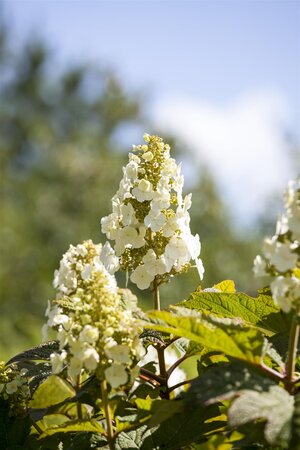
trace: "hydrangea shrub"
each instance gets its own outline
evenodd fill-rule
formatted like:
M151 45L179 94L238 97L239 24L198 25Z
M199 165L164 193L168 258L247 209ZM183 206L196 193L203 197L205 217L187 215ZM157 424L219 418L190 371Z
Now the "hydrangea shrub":
M191 194L183 195L184 181L180 165L171 157L170 148L160 137L144 134L144 143L133 147L117 191L112 200L112 212L101 220L102 231L108 240L105 244L95 244L90 240L71 246L63 256L54 275L55 298L48 302L42 344L19 354L6 363L0 363L0 449L64 449L83 450L101 448L113 450L138 448L143 450L156 449L174 450L187 449L300 449L300 367L298 354L300 291L300 181L290 181L284 199L284 212L278 221L274 236L266 238L254 264L254 275L265 277L265 285L254 298L236 290L233 280L226 280L205 288L201 285L189 297L165 310L160 310L159 289L161 284L172 282L172 278L196 266L202 282L204 269L200 256L200 239L190 231ZM119 270L125 271L131 283L153 295L153 310L142 312L136 297L127 289L118 288L114 274Z

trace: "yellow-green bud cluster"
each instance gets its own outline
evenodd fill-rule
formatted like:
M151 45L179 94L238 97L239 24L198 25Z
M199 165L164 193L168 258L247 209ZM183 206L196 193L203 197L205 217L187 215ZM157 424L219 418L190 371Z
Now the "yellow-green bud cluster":
M10 411L10 415L20 415L25 414L28 404L31 395L28 383L27 373L27 369L18 369L17 365L13 364L6 366L2 360L0 363L0 398L2 398L9 401Z
M60 345L60 351L51 354L52 371L56 374L63 372L76 384L79 376L95 374L100 380L106 379L114 389L127 383L129 371L136 363L143 352L143 348L139 339L139 323L131 309L126 310L123 306L122 297L117 287L114 276L108 273L101 259L103 248L101 244L95 245L90 239L75 247L71 246L60 262L60 268L55 273L54 284L58 291L57 299L49 304L46 314L48 320L45 328L50 328L56 331L56 336Z

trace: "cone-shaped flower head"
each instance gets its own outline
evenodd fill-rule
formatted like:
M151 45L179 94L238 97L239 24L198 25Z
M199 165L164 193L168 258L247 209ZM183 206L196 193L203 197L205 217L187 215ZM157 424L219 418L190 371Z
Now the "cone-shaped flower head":
M143 353L143 348L139 340L139 323L135 316L138 311L136 306L130 309L124 309L124 292L117 289L116 280L106 269L102 261L107 261L107 248L100 244L96 245L90 240L76 246L70 246L69 250L64 254L59 267L54 276L54 286L57 290L57 299L50 303L46 312L48 319L43 331L50 328L56 331L56 337L59 341L61 351L51 354L52 371L56 374L64 371L74 383L80 374L95 374L100 379L106 379L114 389L128 382L128 371L134 365Z
M194 260L202 280L204 269L199 256L201 247L199 237L191 235L189 209L191 205L191 193L183 198L182 193L184 179L181 173L181 167L170 155L170 148L160 137L144 134L145 145L133 146L133 153L129 153L129 162L123 169L123 176L117 192L112 199L112 213L101 220L102 230L110 240L114 241L114 250L119 260L121 270L127 271L131 273L130 279L141 289L147 289L155 278L158 284L168 280L170 276L185 271L190 265L190 261Z
M274 301L283 311L288 312L294 307L299 313L300 303L300 180L290 181L285 196L285 212L280 218L277 223L275 236L266 238L263 245L263 256L257 255L254 261L254 272L256 276L262 276L269 275L273 278L271 282L270 286Z

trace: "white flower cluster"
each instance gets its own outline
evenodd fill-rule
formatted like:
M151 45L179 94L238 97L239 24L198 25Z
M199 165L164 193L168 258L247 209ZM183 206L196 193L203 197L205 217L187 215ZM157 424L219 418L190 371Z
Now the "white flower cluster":
M118 259L114 254L113 250L108 242L103 246L100 244L94 245L91 241L87 241L82 244L78 244L77 246L70 245L69 249L63 256L61 260L59 269L54 272L53 286L57 289L59 295L68 295L72 293L90 279L93 271L99 271L103 270L103 267L112 275L118 267ZM86 259L91 244L94 248L95 255L91 261L89 257L87 262ZM115 278L109 275L107 279L111 281L112 287L116 288Z
M130 278L140 289L147 289L155 278L159 285L171 276L186 270L190 264L190 260L194 260L198 269L201 280L204 272L203 264L199 256L201 247L199 237L191 235L189 210L191 206L191 193L183 198L182 192L184 181L180 166L170 155L170 148L160 137L144 134L145 145L132 146L134 153L129 153L129 162L123 169L123 176L117 192L112 199L112 213L101 220L102 230L110 240L114 241L114 250L120 261L120 269L132 272Z
M296 181L290 181L285 196L285 214L278 220L275 235L270 238L266 238L263 245L263 256L257 255L254 261L254 272L256 276L262 276L271 275L273 279L270 285L271 290L274 301L284 312L288 312L293 308L299 310L300 304L300 180Z
M28 383L27 374L27 369L23 369L19 370L15 364L12 364L6 367L4 362L0 362L0 398L10 401L10 413L13 415L18 415L24 413L25 411L31 395Z
M54 284L58 292L57 298L53 303L49 303L46 313L48 319L45 328L50 328L56 331L56 337L59 341L60 351L51 354L52 372L58 374L64 371L75 385L81 374L89 375L93 373L100 379L106 379L112 387L116 388L128 382L128 371L144 351L139 339L139 324L133 315L133 311L124 309L114 276L108 273L102 261L103 254L105 261L109 261L110 253L108 246L96 245L89 240L75 247L71 246L61 260L59 270L55 271Z

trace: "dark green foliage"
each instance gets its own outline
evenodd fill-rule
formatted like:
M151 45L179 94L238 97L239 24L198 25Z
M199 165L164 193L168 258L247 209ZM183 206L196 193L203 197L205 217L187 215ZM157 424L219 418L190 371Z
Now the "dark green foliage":
M275 384L274 382L257 371L239 362L233 362L231 363L223 363L218 365L214 365L208 368L196 379L192 383L190 388L184 397L186 405L191 406L191 407L198 404L208 404L217 402L232 398L239 390L248 389L260 391L268 390L270 386Z
M24 362L38 360L50 360L50 355L54 352L59 351L59 345L58 341L48 341L50 342L43 343L35 347L28 350L22 352L16 355L7 362L7 364Z
M149 329L145 329L141 334L140 337L146 345L154 344L163 345L165 344L165 340L163 338L163 334L158 331Z
M121 433L117 439L117 449L128 449L126 450L137 449L147 450L154 449L177 450L196 440L206 440L206 435L211 432L221 428L225 425L221 420L210 423L203 423L210 417L218 415L218 407L208 407L198 406L183 414L179 412L161 423L154 428L143 426L135 430L125 433Z
M49 362L51 353L58 351L59 345L57 341L49 341L33 348L20 353L15 356L8 361L7 365L15 363L18 366L19 370L23 369L27 369L27 375L29 379L29 383L30 389L32 393L37 389L40 384L52 374L52 370L51 365ZM45 362L36 362L43 360Z
M0 450L22 450L27 447L25 447L25 442L29 435L31 427L31 422L29 416L22 417L13 417L9 415L9 404L5 401L0 398Z
M295 406L294 413L292 421L292 435L289 447L290 450L299 450L300 448L300 393L295 394Z

